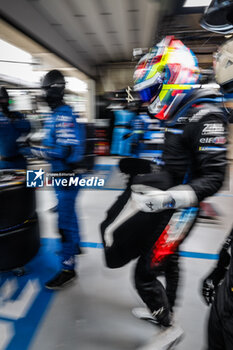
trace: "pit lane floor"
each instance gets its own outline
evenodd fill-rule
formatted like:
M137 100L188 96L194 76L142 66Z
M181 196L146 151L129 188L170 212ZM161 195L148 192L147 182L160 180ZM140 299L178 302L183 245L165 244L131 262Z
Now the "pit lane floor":
M106 211L120 193L121 182L120 177L114 166L108 180L108 190L83 190L78 197L77 208L80 219L82 240L85 254L77 259L77 270L79 278L73 285L63 291L51 292L43 289L43 282L55 272L58 266L58 257L56 253L59 247L56 225L56 215L48 210L56 204L56 198L52 191L37 191L37 204L40 221L42 240L42 250L33 266L29 266L24 285L21 289L26 296L16 292L14 298L14 303L24 300L24 313L8 313L13 304L9 302L3 317L1 311L4 306L4 300L0 303L0 350L111 350L137 349L158 331L155 326L135 318L131 312L132 308L143 305L133 287L132 278L134 266L134 262L120 269L110 270L105 267L98 226L104 218ZM185 256L181 257L182 276L175 313L177 320L186 333L182 342L177 346L178 350L191 350L204 349L205 340L206 322L209 310L202 301L200 294L200 281L215 263L216 254L221 243L231 227L233 220L232 214L233 196L232 186L207 201L213 203L221 215L219 222L215 225L207 223L198 223L181 248ZM4 283L8 280L8 298L16 277L7 276L1 285L3 290ZM42 294L27 294L30 278L35 292L40 290ZM108 158L99 160L100 163L114 165L118 160ZM36 275L45 274L41 277L36 284ZM28 337L28 342L22 340ZM20 285L19 278L16 282Z

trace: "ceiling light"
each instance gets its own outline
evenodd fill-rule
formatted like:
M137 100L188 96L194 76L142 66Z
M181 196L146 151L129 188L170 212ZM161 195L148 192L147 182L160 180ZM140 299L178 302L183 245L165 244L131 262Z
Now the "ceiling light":
M204 7L209 6L210 2L212 1L210 0L186 0L185 4L184 2L184 7Z
M112 15L112 13L108 12L104 12L99 14L105 16Z

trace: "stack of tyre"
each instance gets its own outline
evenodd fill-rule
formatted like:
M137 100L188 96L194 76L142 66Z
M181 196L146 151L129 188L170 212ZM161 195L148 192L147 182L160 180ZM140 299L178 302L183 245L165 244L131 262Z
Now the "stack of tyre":
M36 213L35 192L34 188L26 188L26 181L25 172L17 170L1 170L0 173L0 271L12 270L23 266L29 262L36 254L40 246L40 240L38 218Z

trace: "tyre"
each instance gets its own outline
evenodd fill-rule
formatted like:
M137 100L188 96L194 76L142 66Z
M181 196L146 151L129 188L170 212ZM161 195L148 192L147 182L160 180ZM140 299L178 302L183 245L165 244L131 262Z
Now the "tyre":
M0 271L5 271L14 269L18 267L21 267L28 263L37 253L39 249L40 245L40 240L39 227L37 215L35 215L33 219L29 220L29 222L14 230L9 231L0 234Z
M35 202L35 189L26 187L25 176L20 182L14 181L6 182L8 181L2 182L1 180L0 195L0 232L5 229L15 226L22 223L28 219L32 218L35 214L36 203Z

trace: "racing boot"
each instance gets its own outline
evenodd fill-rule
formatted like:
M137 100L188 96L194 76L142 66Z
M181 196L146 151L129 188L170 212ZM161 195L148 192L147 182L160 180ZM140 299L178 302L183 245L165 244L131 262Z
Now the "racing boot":
M153 313L151 313L149 309L145 308L139 307L132 310L133 315L140 319L147 321L159 327L160 329L159 333L157 333L143 346L137 350L170 350L175 348L176 344L178 344L181 339L183 335L183 331L181 327L173 322L172 317L172 313L169 314L169 317L164 317L163 307Z

